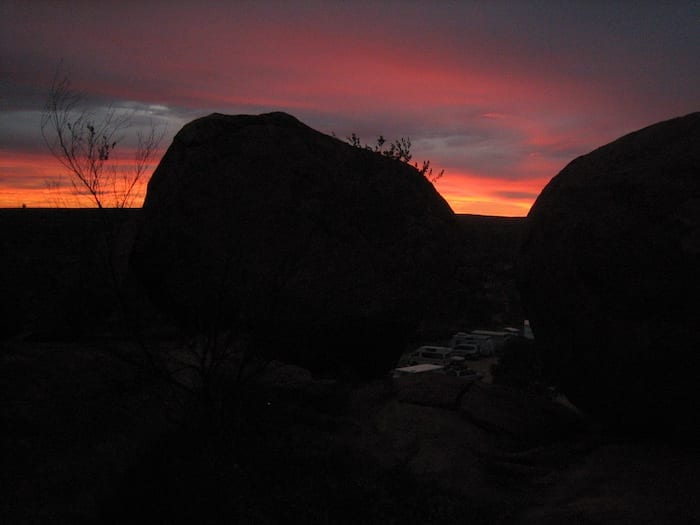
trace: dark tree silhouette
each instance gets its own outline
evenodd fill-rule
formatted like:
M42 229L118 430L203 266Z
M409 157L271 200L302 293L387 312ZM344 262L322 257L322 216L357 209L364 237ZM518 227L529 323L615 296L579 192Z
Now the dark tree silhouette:
M72 89L69 78L58 67L41 118L41 133L50 152L67 170L75 195L79 197L87 196L93 205L99 208L127 208L133 205L135 189L148 170L165 132L152 123L146 133L136 132L137 144L131 166L127 168L119 166L116 150L124 138L123 134L131 125L133 111L117 111L112 105L101 114L85 108L83 95ZM55 188L56 184L48 183L49 188Z

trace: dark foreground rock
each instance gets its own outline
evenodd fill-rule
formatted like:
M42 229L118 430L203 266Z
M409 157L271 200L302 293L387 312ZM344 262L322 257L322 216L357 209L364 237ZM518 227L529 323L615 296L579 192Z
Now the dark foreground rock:
M460 408L462 415L475 425L520 443L521 447L533 447L558 441L564 441L584 429L584 423L576 412L555 401L539 396L534 395L509 387L497 385L489 385L479 382L474 384L462 398Z
M456 409L462 397L478 379L476 376L460 377L443 374L420 374L407 375L393 380L396 386L398 399L403 402L419 405Z
M255 343L288 362L299 363L317 372L366 377L380 375L390 368L404 349L405 340L446 286L453 265L456 227L452 210L423 176L410 166L315 131L287 114L273 113L256 116L230 116L215 114L188 123L176 136L149 183L142 226L131 258L132 266L154 301L170 312L185 328L200 332L229 330L248 333Z
M0 215L0 340L6 337L32 338L36 340L75 340L103 327L105 319L114 314L116 305L114 277L105 261L111 255L118 280L123 277L128 243L120 242L137 218L140 210L112 209L1 209Z
M543 191L528 216L528 230L519 260L519 281L524 305L539 344L544 351L547 370L573 402L585 411L616 427L680 437L700 427L700 389L696 386L700 365L700 307L700 134L700 112L647 127L615 141L571 162Z
M570 418L546 401L497 387L437 379L428 389L429 377L408 381L383 380L359 385L315 377L300 367L275 363L231 397L223 397L215 418L207 417L187 404L164 384L116 359L112 347L94 344L14 343L5 345L0 355L0 376L3 465L1 472L0 522L10 524L143 523L368 523L422 523L510 525L516 523L697 523L700 518L699 482L700 452L694 447L649 441L612 439L586 430L555 436L547 431Z

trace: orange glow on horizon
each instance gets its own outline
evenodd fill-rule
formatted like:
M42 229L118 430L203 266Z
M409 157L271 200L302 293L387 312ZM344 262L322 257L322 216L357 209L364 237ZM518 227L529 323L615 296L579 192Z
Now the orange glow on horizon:
M648 124L697 110L697 71L692 37L692 7L643 7L620 14L619 6L610 8L558 5L537 10L495 2L447 2L438 9L425 1L402 4L400 17L392 4L244 2L173 3L166 12L156 3L107 2L75 12L56 3L6 2L8 16L2 17L6 82L0 126L0 207L82 205L64 174L62 183L50 190L46 182L61 174L61 166L46 153L39 131L43 92L48 94L59 56L74 90L84 94L87 107L99 113L109 105L135 116L134 127L144 127L150 118L173 133L185 122L208 113L245 114L286 111L317 130L330 133L412 138L415 160L428 158L447 173L435 186L456 212L524 216L547 181L574 158ZM139 189L133 204L141 206L145 189ZM79 39L66 38L66 34L81 34Z
M87 197L77 197L65 172L56 159L49 154L40 154L18 153L0 159L0 169L3 175L0 179L0 208L18 208L24 206L36 208L81 207L94 207L94 203ZM448 172L444 177L436 182L435 187L456 213L504 216L525 216L537 195L549 179L535 179L512 181L491 178L474 174ZM145 195L147 179L146 178L134 194L133 207L141 207ZM47 181L54 181L52 187Z
M463 174L449 173L435 183L435 187L452 208L455 213L516 217L526 216L539 193L549 180L549 178L536 178L524 180L510 180L496 179L476 174Z
M50 153L14 153L10 156L5 156L0 159L0 208L19 208L23 206L37 208L82 208L97 207L90 196L77 194L71 183L66 169ZM153 169L150 169L133 190L132 207L140 207L145 197L146 185ZM128 169L132 164L132 160L122 159L115 164L119 168ZM108 193L104 201L110 202Z

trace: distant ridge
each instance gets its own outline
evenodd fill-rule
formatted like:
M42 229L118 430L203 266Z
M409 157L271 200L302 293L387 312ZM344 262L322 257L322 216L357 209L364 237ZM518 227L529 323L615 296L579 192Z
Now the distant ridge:
M501 216L489 215L473 214L459 213L455 213L456 218L461 222L467 223L472 222L507 222L516 223L521 222L526 218L525 216L519 217Z

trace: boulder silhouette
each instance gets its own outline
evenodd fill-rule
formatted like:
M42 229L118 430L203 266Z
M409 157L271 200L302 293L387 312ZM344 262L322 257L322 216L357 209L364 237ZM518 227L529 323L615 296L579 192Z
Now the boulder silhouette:
M148 185L143 221L131 258L131 267L156 303L167 310L185 328L194 332L227 331L246 336L252 343L273 356L317 372L364 377L380 375L391 367L404 349L405 339L444 291L454 264L456 226L453 212L428 181L413 167L318 132L283 112L255 116L213 114L186 124L174 139Z
M546 186L530 211L524 243L519 256L519 287L538 344L544 349L546 370L575 405L604 422L620 429L666 433L675 428L679 431L700 427L700 389L698 385L700 346L700 203L700 113L695 113L638 130L571 162Z

